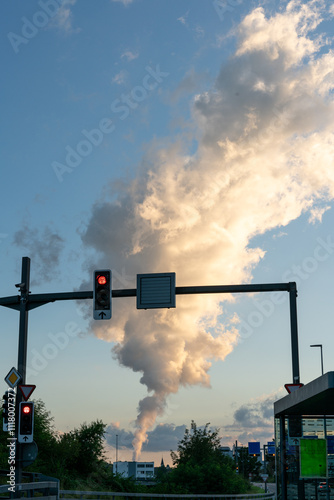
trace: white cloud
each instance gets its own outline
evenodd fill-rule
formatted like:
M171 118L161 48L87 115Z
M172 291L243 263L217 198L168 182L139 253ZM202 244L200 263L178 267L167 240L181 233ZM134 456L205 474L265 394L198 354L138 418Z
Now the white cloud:
M288 233L283 231L279 231L281 232L278 232L278 234L274 234L273 237L273 239L276 239L281 238L285 236L287 236Z
M119 2L123 4L125 6L131 5L130 4L134 1L132 0L110 0L113 2Z
M201 38L204 37L205 33L204 29L201 26L197 25L194 29L195 35L197 38Z
M50 26L55 27L60 30L66 33L66 34L77 33L81 31L80 28L73 28L73 15L71 7L75 5L77 0L63 0L56 14L51 21Z
M121 58L125 58L129 61L131 61L137 58L138 58L139 54L137 52L133 52L129 50L126 50L121 56Z
M316 222L320 222L322 221L322 217L325 212L331 208L328 204L327 206L323 207L315 207L310 210L310 214L309 221L310 223L315 224Z
M182 24L185 25L187 25L187 19L190 11L188 10L184 15L180 16L177 20L178 21Z
M245 403L240 406L234 411L232 424L226 425L222 427L222 432L223 442L231 446L237 441L246 447L249 441L261 441L259 442L271 441L274 435L274 402L286 395L283 388L270 394L266 394Z
M178 443L184 436L186 425L175 426L174 424L167 424L159 423L153 430L148 433L148 439L143 447L143 451L152 452L160 452L174 450L177 448ZM112 423L106 428L106 440L109 445L114 446L115 444L115 434L118 434L118 444L120 449L132 449L132 442L134 438L134 434L130 431L125 430L120 428L119 425Z
M172 93L170 98L173 103L177 102L181 97L188 97L192 93L199 90L199 88L204 86L204 83L208 81L209 75L205 73L200 74L196 73L192 68L178 84Z
M13 238L13 242L16 246L28 250L28 253L34 256L34 264L36 267L37 273L40 277L42 281L50 281L56 277L59 273L58 268L59 267L61 254L65 246L65 241L55 230L47 226L43 228L43 232L41 229L32 228L27 224L23 224L22 229L16 231ZM32 281L32 285L36 284L36 281Z
M118 190L117 201L95 205L82 242L102 253L101 266L112 262L116 269L124 268L127 276L143 272L176 272L177 286L188 285L246 283L252 279L252 271L264 254L264 249L251 247L252 237L274 228L282 228L305 212L334 199L334 107L332 91L334 87L334 52L320 50L321 42L310 35L324 14L316 2L303 3L291 1L284 12L266 18L262 9L256 9L244 19L237 30L238 46L236 53L222 68L213 87L198 95L193 103L191 131L196 129L197 151L192 155L187 154L187 144L182 136L171 143L166 140L153 142L144 156L136 181ZM227 296L195 296L177 297L177 309L166 310L135 311L132 303L115 303L112 325L94 325L95 333L100 337L116 343L112 352L122 365L142 374L141 383L145 384L150 394L140 402L135 445L137 456L155 419L165 411L167 395L177 392L180 386L210 385L209 370L213 359L224 359L237 343L238 335L235 319L229 323L224 316L222 300L233 300Z
M243 20L239 27L239 47L236 55L242 55L248 53L264 52L266 56L274 60L281 58L284 60L284 65L288 67L293 64L297 64L304 58L313 54L318 49L322 42L320 38L313 40L306 36L309 32L314 30L318 26L321 21L320 2L310 2L305 3L298 0L294 0L289 3L285 12L269 18L265 16L264 8L260 7L256 9ZM319 3L319 8L315 5Z
M127 74L124 70L122 70L112 78L112 83L115 83L119 85L124 84L126 80Z

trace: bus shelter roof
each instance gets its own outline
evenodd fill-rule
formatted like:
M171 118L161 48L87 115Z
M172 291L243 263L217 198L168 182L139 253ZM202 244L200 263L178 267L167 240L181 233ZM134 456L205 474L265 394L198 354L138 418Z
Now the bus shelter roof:
M328 372L291 393L274 403L274 409L275 417L282 415L323 416L334 416L334 372Z

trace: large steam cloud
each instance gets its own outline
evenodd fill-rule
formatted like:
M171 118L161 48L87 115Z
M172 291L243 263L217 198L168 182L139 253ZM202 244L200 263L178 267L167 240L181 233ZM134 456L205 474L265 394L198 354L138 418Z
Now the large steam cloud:
M235 443L236 438L241 443L246 444L250 441L256 441L271 440L274 432L273 425L274 412L273 409L273 402L282 396L283 390L259 397L244 404L235 409L233 423L219 428L223 437L224 443L230 446ZM174 424L160 423L151 431L148 431L148 440L143 444L143 452L164 452L177 449L179 441L182 439L187 426L183 425L175 426ZM131 450L133 446L134 434L130 431L121 428L119 423L111 423L106 430L106 442L115 449L115 435L118 435L118 446L121 451L127 450Z
M136 180L116 186L110 202L95 205L83 239L84 244L95 248L101 255L101 265L110 266L120 274L123 268L129 277L142 272L176 272L177 285L242 283L251 281L252 270L264 254L263 249L249 247L252 238L273 228L286 225L306 211L320 218L325 206L334 196L334 108L333 103L334 71L334 55L324 38L315 35L315 31L324 16L328 16L323 3L291 1L284 11L267 18L263 8L256 8L241 23L236 31L237 47L235 54L222 68L213 87L192 100L192 131L196 127L197 152L191 155L186 154L187 144L181 138L152 144L143 160ZM177 392L180 386L199 384L209 386L209 369L213 360L226 358L238 341L237 325L223 316L222 297L210 296L178 296L176 310L136 311L133 302L115 301L113 319L107 326L94 325L95 335L115 343L113 353L120 363L142 374L141 383L146 385L149 395L140 402L134 442L134 458L138 458L149 429L153 428L156 418L164 412L169 394ZM134 287L134 282L130 282L126 288Z

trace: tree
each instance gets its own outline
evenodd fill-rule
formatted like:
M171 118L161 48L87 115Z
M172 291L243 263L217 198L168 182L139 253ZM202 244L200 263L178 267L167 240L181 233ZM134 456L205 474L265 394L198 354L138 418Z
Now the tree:
M266 468L265 472L269 474L269 481L272 480L273 480L275 473L275 456L273 455L268 455L267 453L266 458Z
M103 449L103 440L105 424L98 420L89 424L84 423L79 428L64 434L60 434L55 431L52 416L46 409L44 402L36 399L34 415L34 439L38 448L37 459L24 471L31 471L55 477L60 479L63 487L72 485L79 481L88 481L94 473L94 485L100 481L109 483L113 479L112 469L104 462ZM0 468L8 470L8 433L0 430ZM2 408L0 408L0 415L2 418Z
M88 425L85 423L81 425L79 429L62 434L58 439L57 448L58 446L58 454L61 468L64 468L72 474L84 477L97 470L103 461L104 457L103 450L103 438L106 425L102 421L98 420Z
M253 478L259 478L259 476L262 465L257 458L257 457L250 455L247 447L242 448L238 448L238 462L239 472L246 480L249 476L249 474L253 474Z
M111 465L105 461L104 452L104 434L106 425L99 419L89 424L84 423L79 428L69 432L61 434L55 431L52 416L46 409L44 402L38 399L35 403L34 424L34 439L38 447L38 454L36 460L25 471L40 473L60 479L62 489L113 491L133 492L139 490L132 479L113 474ZM0 468L8 471L8 434L0 429ZM2 409L0 404L0 419L2 416Z
M236 475L234 464L231 458L227 457L221 453L220 448L219 429L211 430L208 423L202 428L198 428L195 422L192 420L190 430L186 429L183 439L179 442L177 452L171 452L172 461L175 468L170 472L169 481L175 490L182 491L188 493L203 494L243 493L247 491L247 483Z
M191 429L186 429L184 437L179 443L177 452L171 452L171 457L174 465L178 466L194 460L198 464L204 463L209 459L215 458L219 460L223 457L220 451L220 440L218 436L218 430L213 431L209 429L209 423L207 423L203 429L197 427L196 423L192 420L191 425Z

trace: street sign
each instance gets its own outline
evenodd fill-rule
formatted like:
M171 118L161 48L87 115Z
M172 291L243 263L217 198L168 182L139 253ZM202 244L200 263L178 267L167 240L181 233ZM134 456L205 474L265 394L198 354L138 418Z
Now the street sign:
M21 379L21 376L17 370L13 367L9 372L5 378L5 382L13 389L15 388Z
M251 455L260 455L260 442L249 442L248 445L248 454Z
M305 384L299 383L294 383L296 384L290 383L292 384L285 384L284 386L285 388L289 394L302 387Z
M328 454L334 454L334 436L327 436L327 446Z
M149 274L137 274L137 309L169 308L176 308L175 291L175 273L151 273Z
M269 476L268 474L261 474L261 478L262 478L264 482L266 482Z
M35 390L36 386L37 385L19 385L18 387L22 394L25 401L27 401L34 390Z
M275 446L275 442L268 442L267 445L267 454L270 455L275 455L276 451Z

